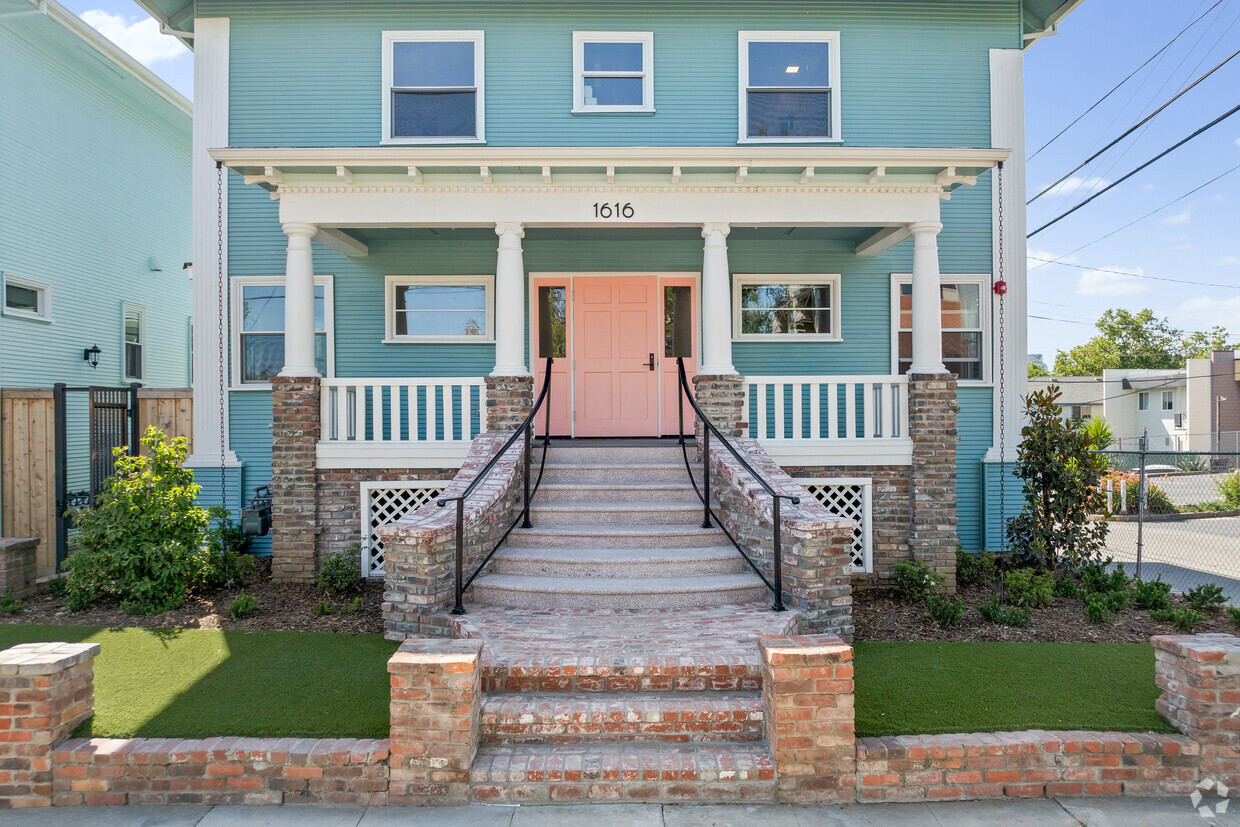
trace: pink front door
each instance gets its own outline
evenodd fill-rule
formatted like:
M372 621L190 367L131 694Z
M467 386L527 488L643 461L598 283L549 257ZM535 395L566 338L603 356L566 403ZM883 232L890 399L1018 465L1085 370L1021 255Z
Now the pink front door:
M573 288L574 434L581 437L651 436L660 434L659 387L660 383L659 358L663 350L663 300L655 276L579 277Z

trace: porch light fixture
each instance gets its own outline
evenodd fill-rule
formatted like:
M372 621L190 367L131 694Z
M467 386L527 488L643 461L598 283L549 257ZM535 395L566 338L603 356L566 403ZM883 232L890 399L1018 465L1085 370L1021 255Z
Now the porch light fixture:
M93 345L89 348L85 348L83 352L84 361L88 362L92 369L97 368L99 357L101 350L97 345Z

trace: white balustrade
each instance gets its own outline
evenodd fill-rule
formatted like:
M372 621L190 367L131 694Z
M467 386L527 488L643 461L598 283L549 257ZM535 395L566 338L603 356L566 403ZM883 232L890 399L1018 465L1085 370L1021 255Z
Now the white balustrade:
M891 375L874 376L845 375L841 376L802 376L746 377L746 402L745 419L749 424L749 435L763 442L794 440L838 440L842 442L860 442L870 440L906 440L908 436L908 385L906 377Z
M422 378L405 379L379 378L346 378L324 379L321 384L321 443L381 443L397 446L405 446L469 442L485 428L486 392L483 378Z

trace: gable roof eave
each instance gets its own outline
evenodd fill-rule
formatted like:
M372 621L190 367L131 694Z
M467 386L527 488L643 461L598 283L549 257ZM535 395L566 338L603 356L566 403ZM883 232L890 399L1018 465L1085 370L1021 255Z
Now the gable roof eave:
M1022 0L1022 10L1023 48L1027 49L1043 37L1056 35L1059 23L1084 2L1084 0Z

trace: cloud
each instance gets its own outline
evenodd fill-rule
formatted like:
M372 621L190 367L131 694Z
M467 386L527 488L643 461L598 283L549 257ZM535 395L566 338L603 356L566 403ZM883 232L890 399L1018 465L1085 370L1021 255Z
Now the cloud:
M1222 299L1211 296L1198 296L1183 302L1172 315L1172 319L1177 319L1177 326L1188 326L1187 322L1192 322L1197 329L1204 329L1217 325L1225 328L1234 333L1237 327L1237 318L1240 318L1240 297Z
M1191 223L1192 219L1191 212L1191 208L1185 208L1183 211L1169 215L1160 220L1163 225L1182 225Z
M1126 273L1144 273L1140 267L1105 267L1083 272L1079 277L1077 293L1084 296L1129 296L1147 292L1151 288L1139 279ZM1115 272L1120 269L1126 272Z
M1069 195L1079 193L1083 195L1088 195L1108 185L1109 181L1100 177L1080 177L1072 176L1047 190L1046 195Z
M1213 264L1217 266L1232 266L1240 264L1240 257L1232 255L1226 255L1214 261Z
M93 8L82 13L83 20L148 68L154 63L173 59L189 52L177 38L160 34L158 22L149 17L128 22L124 16Z
M1048 272L1054 267L1061 264L1070 264L1076 262L1076 258L1072 256L1059 257L1059 255L1051 251L1037 248L1027 248L1027 270L1031 272L1037 270Z

